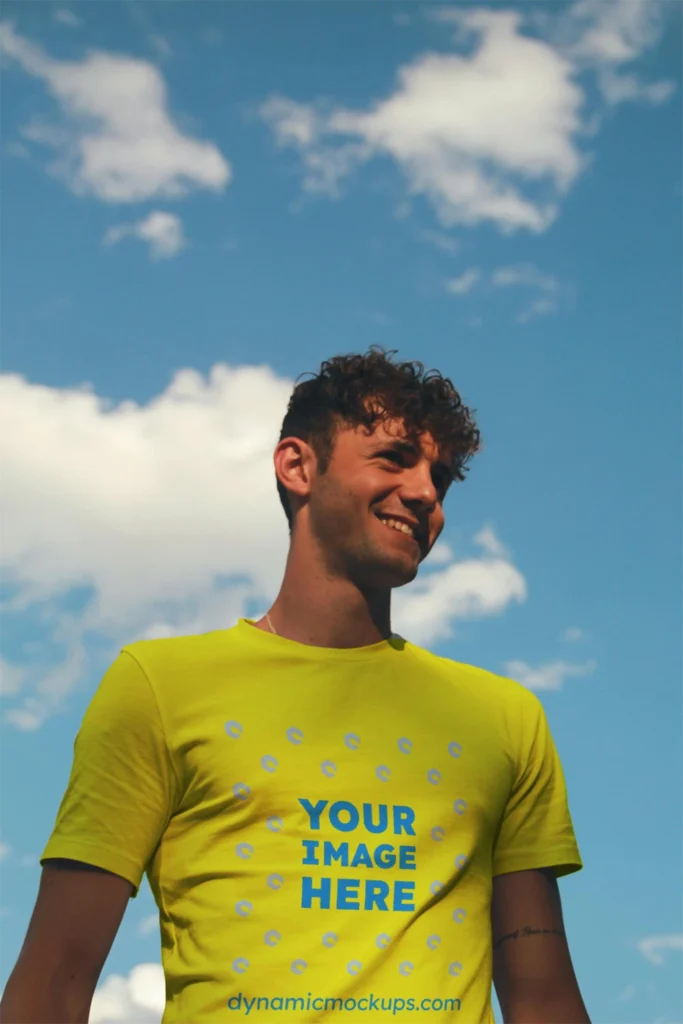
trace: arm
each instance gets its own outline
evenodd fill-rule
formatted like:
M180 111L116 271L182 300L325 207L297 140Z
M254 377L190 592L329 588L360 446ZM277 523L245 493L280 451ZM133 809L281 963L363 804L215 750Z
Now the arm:
M117 932L133 888L130 882L117 875L76 861L51 860L43 868L38 895L25 940L16 964L8 980L0 1006L0 1020L5 1024L87 1024L95 987Z
M492 907L493 977L505 1024L591 1024L577 983L565 934L560 895L553 869L539 869L513 872L493 877Z

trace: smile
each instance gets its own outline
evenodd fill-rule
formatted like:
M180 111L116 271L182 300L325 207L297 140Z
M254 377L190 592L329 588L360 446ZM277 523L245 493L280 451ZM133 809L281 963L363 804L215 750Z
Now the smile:
M406 524L394 519L382 517L378 515L376 517L385 527L393 532L401 534L416 543L418 542L411 527Z

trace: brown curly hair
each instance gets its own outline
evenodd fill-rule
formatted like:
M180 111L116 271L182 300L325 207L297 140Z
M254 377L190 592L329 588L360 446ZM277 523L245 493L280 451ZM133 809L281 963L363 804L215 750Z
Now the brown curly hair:
M319 373L311 379L295 384L281 428L280 438L296 437L310 444L316 456L318 470L323 475L329 467L337 431L342 426L353 427L364 426L371 431L377 422L395 418L403 421L408 439L416 443L422 433L429 430L440 451L450 460L454 480L464 481L467 461L480 449L480 435L473 418L473 411L465 406L449 378L444 378L438 370L425 371L420 361L393 363L390 358L397 350L385 351L382 346L372 345L366 354L352 354L337 356L322 362ZM276 476L278 493L292 533L293 518L287 491Z

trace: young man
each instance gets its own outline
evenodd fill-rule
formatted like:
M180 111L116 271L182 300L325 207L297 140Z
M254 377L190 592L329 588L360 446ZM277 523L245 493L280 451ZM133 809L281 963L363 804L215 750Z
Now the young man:
M510 680L429 653L390 631L390 591L412 581L444 527L443 499L479 446L479 432L450 381L374 348L366 354L333 358L293 392L274 457L278 491L290 525L291 543L280 593L265 618L209 634L131 643L107 671L87 711L77 738L71 778L44 855L40 891L22 951L5 993L2 1019L8 1024L27 1022L86 1022L93 992L129 899L146 871L159 909L167 999L164 1024L387 1021L411 1012L428 1021L490 1022L492 977L508 1024L582 1024L588 1020L568 951L556 878L581 868L560 765L541 705L533 694Z

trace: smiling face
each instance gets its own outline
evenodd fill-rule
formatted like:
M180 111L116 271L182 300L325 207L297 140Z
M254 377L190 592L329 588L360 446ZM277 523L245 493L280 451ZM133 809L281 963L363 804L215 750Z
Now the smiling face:
M294 544L309 543L314 545L328 573L350 579L362 590L376 590L404 586L415 578L420 563L427 556L443 529L445 520L442 503L452 479L450 466L427 431L414 442L409 440L401 420L379 421L370 436L363 427L344 427L338 431L327 471L321 475L313 465L309 486L298 492L307 498L298 511L293 540ZM392 517L405 524L398 528Z

